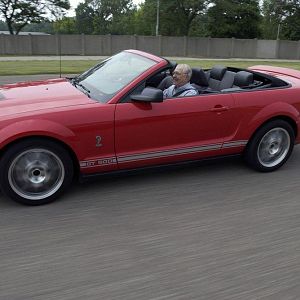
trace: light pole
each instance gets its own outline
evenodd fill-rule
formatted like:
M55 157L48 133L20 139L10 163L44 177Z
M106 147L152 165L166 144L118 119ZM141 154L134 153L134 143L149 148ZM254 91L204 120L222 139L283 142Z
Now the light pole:
M159 8L160 2L161 1L157 0L157 10L156 25L156 36L158 36L159 32Z
M281 23L278 23L277 34L277 40L279 40L280 35Z

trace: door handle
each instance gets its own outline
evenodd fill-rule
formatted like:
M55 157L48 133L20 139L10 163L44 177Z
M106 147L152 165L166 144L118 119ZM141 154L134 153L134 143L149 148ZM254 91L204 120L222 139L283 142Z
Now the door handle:
M213 108L209 110L212 112L218 112L216 113L220 112L227 111L229 110L229 107L220 105L218 105Z

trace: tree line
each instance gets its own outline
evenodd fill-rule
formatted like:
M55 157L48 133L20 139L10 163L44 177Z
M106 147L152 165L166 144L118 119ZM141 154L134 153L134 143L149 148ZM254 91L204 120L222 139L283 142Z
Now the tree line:
M134 5L133 0L86 0L75 8L75 17L66 17L66 12L70 7L69 0L0 0L0 30L9 30L11 34L17 34L21 31L42 31L47 33L78 34L98 34L103 35L107 34L118 35L156 35L157 5L159 1L159 23L158 34L165 36L186 36L224 38L252 38L300 40L300 0L165 0L146 0L139 6Z

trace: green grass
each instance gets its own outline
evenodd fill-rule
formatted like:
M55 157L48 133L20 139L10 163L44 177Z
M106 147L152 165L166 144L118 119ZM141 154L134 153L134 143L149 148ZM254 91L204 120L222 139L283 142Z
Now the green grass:
M31 61L0 61L0 76L13 75L24 75L45 74L58 74L60 69L60 65L59 61ZM82 72L94 65L100 61L86 60L82 60L70 61L64 60L61 64L63 74L77 74Z
M22 75L45 74L59 74L60 65L59 61L41 61L33 60L31 61L0 61L0 75L4 76L11 75ZM247 68L247 67L259 64L286 67L295 69L300 70L300 62L272 61L247 61L243 60L239 61L235 60L178 60L177 63L187 63L192 67L196 67L209 68L217 64L236 67ZM77 61L62 60L61 66L63 74L78 74L84 71L99 62L94 60L75 60Z

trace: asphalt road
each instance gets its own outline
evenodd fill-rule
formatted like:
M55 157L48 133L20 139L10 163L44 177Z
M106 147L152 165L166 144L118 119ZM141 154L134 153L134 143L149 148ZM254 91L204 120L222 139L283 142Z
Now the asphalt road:
M80 185L76 184L56 202L46 206L28 207L16 204L0 196L0 300L51 300L129 299L139 300L220 299L225 300L246 299L300 299L300 146L297 146L287 164L278 171L267 174L258 173L249 169L238 159L215 161L197 166L114 178L103 178Z

